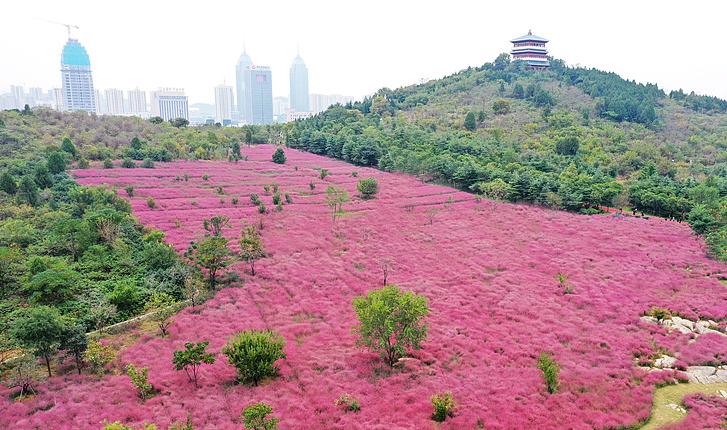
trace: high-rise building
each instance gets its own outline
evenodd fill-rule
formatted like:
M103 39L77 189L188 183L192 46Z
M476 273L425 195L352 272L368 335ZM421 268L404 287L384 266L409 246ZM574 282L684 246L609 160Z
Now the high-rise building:
M106 89L104 93L106 109L106 113L112 115L120 115L124 113L123 92L118 89Z
M96 112L96 103L89 57L84 47L75 39L69 38L63 49L61 60L62 86L64 105L64 110L84 110L90 112Z
M189 120L189 113L188 98L184 93L184 89L178 88L160 88L159 90L151 92L151 99L152 115L160 117L167 121L178 118L183 118Z
M38 106L42 104L45 99L45 97L43 89L38 87L30 87L28 94L28 99L27 103L31 106Z
M147 102L146 91L138 89L130 90L128 92L128 101L127 110L129 114L140 116L144 116L148 111L147 106Z
M63 110L63 92L61 88L54 88L52 90L53 108L59 111Z
M247 123L252 124L271 124L273 119L272 108L272 78L271 69L266 66L257 66L253 65L247 67L245 75L246 75L245 84L248 98L249 114L247 119Z
M102 114L106 114L107 112L107 108L105 100L105 98L101 92L100 90L95 90L95 95L96 113L100 115Z
M13 108L18 109L23 109L26 102L26 100L23 86L11 85L10 87L10 91L12 95L13 101Z
M215 121L223 125L226 125L230 123L232 119L233 101L233 91L231 86L225 85L224 84L215 87Z
M240 57L236 66L236 85L237 95L236 102L237 118L242 121L240 122L249 123L249 95L246 86L246 79L248 68L253 64L251 59L246 52L246 50L244 50Z
M524 61L529 68L536 69L545 69L549 67L548 52L546 48L547 39L533 35L530 30L528 34L511 40L513 47L511 54L514 61Z
M308 70L302 58L298 54L293 61L290 70L290 110L297 112L310 112L309 98Z

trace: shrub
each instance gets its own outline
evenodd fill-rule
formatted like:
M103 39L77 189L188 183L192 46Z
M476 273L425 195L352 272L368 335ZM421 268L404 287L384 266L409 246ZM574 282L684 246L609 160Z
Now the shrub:
M217 215L207 219L203 219L203 229L214 236L221 236L223 229L227 227L229 223L230 218L225 215Z
M269 184L265 184L263 187L265 193L267 196L270 192L271 186Z
M272 199L272 203L275 205L280 205L282 201L282 199L281 195L277 190L273 195Z
M252 430L277 430L279 419L274 417L268 418L268 415L272 413L272 407L265 403L260 402L249 406L245 408L242 414L242 418L245 429Z
M352 177L358 177L358 171L352 171L351 174Z
M113 347L104 345L97 341L90 341L84 354L84 360L88 362L91 366L92 371L96 373L102 373L105 371L105 367L115 359L116 355Z
M329 172L327 169L323 168L320 170L319 176L322 181L326 176L329 176Z
M665 308L656 307L652 307L646 314L646 315L657 319L658 323L666 319L671 319L672 314L670 310Z
M233 197L231 200L231 202L233 205L237 205L239 203L239 199L237 197Z
M361 408L358 399L348 394L342 394L334 403L335 405L341 407L346 411L359 412Z
M154 162L150 159L144 159L142 162L140 167L143 168L153 168L155 167Z
M570 136L556 140L556 152L560 155L573 156L577 154L579 147L579 139L574 136Z
M176 370L184 370L187 375L190 382L193 382L195 387L198 387L198 368L203 364L212 364L216 361L214 354L206 352L206 348L210 342L205 341L204 342L194 343L189 342L185 343L185 349L174 351L172 362Z
M133 197L134 193L134 187L132 186L126 186L125 189L126 192L129 197Z
M152 312L154 313L151 319L156 323L162 337L165 337L168 333L168 329L172 322L171 317L176 313L177 305L174 299L166 293L154 293L148 300L145 305L145 312Z
M205 174L202 177L202 178L204 181L208 181L209 179L209 175Z
M261 202L258 206L258 212L261 214L263 214L267 213L267 209L265 205L262 203Z
M493 112L497 115L504 115L510 112L510 102L506 100L502 99L499 99L494 102L493 102L492 106Z
M261 204L262 202L258 195L259 194L253 193L250 196L250 200L253 205L257 206Z
M270 331L247 330L239 333L230 339L222 351L227 357L230 364L234 366L237 370L239 381L247 384L258 385L260 381L267 377L274 377L278 374L277 360L285 358L283 350L285 343L284 337Z
M456 404L453 395L449 392L439 394L435 395L430 399L434 408L434 412L431 417L434 421L441 422L445 421L447 417L453 417Z
M90 166L90 164L88 160L84 158L82 158L78 160L77 164L77 168L80 169L88 169Z
M315 183L311 182L309 183L309 187L311 191L315 189L316 186Z
M549 353L542 352L539 357L537 367L542 371L544 380L546 384L547 391L552 394L558 392L559 382L559 365Z
M286 156L284 151L282 148L278 147L274 153L272 157L272 161L278 164L284 164L286 161Z
M375 197L378 192L378 182L375 178L371 177L371 178L362 179L358 181L357 185L357 189L363 199L371 199Z
M356 297L353 301L353 306L359 320L359 325L353 329L359 337L358 343L367 347L373 351L379 352L389 366L393 366L406 352L408 348L418 349L427 336L427 328L423 320L429 311L426 297L410 292L401 292L397 286L391 285L371 291L365 296Z
M148 368L137 368L132 364L128 364L126 370L127 370L127 374L130 378L132 383L136 388L141 399L147 399L155 395L157 391L148 381Z
M477 125L475 116L474 112L471 111L466 114L464 121L464 125L465 129L469 131L473 131L475 130Z
M284 195L286 205L287 204L291 204L293 201L292 197L287 191Z
M155 199L151 197L148 197L146 201L147 205L150 209L154 209L156 206Z
M135 162L131 159L130 158L126 158L122 161L121 166L123 168L135 168L136 166Z

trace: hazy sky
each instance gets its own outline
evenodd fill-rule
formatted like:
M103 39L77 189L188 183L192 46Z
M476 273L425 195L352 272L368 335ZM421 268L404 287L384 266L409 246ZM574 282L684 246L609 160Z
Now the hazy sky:
M66 28L42 20L76 23L81 28L73 33L89 51L96 88L127 88L184 87L193 102L214 101L213 87L223 82L234 84L234 67L245 43L254 63L273 67L273 96L288 96L289 67L298 45L309 70L311 93L337 93L359 97L385 86L393 88L427 79L436 78L493 60L499 53L510 50L509 40L530 30L551 40L550 53L572 65L579 64L616 72L632 80L654 82L667 90L680 88L727 98L727 52L724 47L727 0L497 1L332 1L280 0L196 1L120 0L116 1L26 0L3 3L0 26L0 92L6 92L10 84L48 88L60 86L60 53L66 38Z

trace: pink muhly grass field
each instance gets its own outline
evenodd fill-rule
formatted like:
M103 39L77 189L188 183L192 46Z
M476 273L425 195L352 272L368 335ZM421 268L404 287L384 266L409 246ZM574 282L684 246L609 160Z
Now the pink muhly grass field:
M182 310L165 339L148 335L121 353L121 362L150 367L150 380L162 393L142 403L125 375L103 377L67 375L51 378L32 401L9 403L6 390L1 401L0 428L98 428L103 420L132 423L155 422L162 428L191 414L197 428L240 429L239 412L251 402L267 401L285 429L352 429L433 428L431 395L450 390L458 403L455 415L437 428L472 429L483 423L486 429L602 429L633 425L649 416L654 385L673 373L647 373L637 368L634 355L660 345L686 345L687 336L677 339L638 319L653 306L666 307L688 318L727 318L727 290L713 274L726 272L725 266L705 257L704 243L686 225L663 220L579 215L536 207L487 201L446 187L423 183L412 177L382 172L288 149L286 165L271 163L272 145L243 148L250 160L237 162L185 161L158 163L155 169L95 169L74 171L80 184L111 184L126 198L125 186L134 185L133 211L142 223L166 232L166 240L181 252L203 233L202 220L223 213L233 220L225 235L236 241L243 223L258 222L261 216L248 197L257 192L270 211L274 208L262 185L275 182L294 199L281 211L263 215L263 241L271 256L256 263L256 277L244 273L242 263L234 267L244 279L244 287L223 289L197 313ZM392 261L388 282L429 297L429 339L405 367L387 376L378 356L356 346L351 330L357 319L350 303L354 297L382 285L381 259ZM287 359L281 361L280 377L255 387L232 384L236 374L221 354L214 365L202 367L198 390L171 366L172 352L188 341L210 340L209 350L218 352L233 333L249 328L272 329L285 336ZM552 353L561 366L560 392L549 396L536 363L543 350ZM324 195L328 184L345 187L353 197L344 216L334 223ZM381 189L377 198L366 202L355 197L358 178L377 177ZM344 392L360 400L361 412L344 412L333 403ZM564 294L556 278L558 272L566 273L574 294ZM316 168L327 168L331 174L322 181ZM146 198L154 197L157 208L149 209ZM706 338L706 347L723 345Z

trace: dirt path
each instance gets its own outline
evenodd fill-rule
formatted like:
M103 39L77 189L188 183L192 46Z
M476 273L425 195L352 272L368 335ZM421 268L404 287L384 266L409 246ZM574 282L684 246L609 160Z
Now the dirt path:
M642 427L641 430L655 430L669 424L673 424L684 418L688 414L667 405L677 405L683 409L682 400L686 395L697 393L704 393L710 395L720 395L719 390L727 392L727 383L704 384L690 383L667 386L657 389L654 394L651 417L647 424Z

